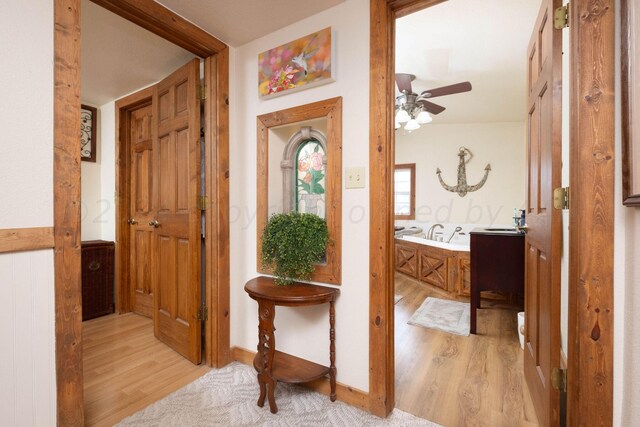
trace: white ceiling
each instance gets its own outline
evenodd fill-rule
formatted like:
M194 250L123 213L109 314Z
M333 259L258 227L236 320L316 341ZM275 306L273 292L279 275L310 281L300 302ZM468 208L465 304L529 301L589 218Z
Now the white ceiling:
M413 91L419 93L425 90L469 80L474 88L471 92L435 98L431 101L448 108L434 118L433 123L457 123L525 121L526 50L540 4L540 0L451 0L399 19L396 25L396 72L415 74L417 79L413 82Z
M157 82L190 59L195 55L106 10L88 0L82 0L81 61L81 96L83 103L99 106ZM238 46L343 2L345 0L324 0L318 1L302 0L160 0L161 3L231 46Z
M229 45L237 47L305 18L344 2L343 0L190 0L156 0L160 3L204 29Z
M193 54L167 41L87 0L83 0L81 7L81 98L84 103L99 106L157 82L192 58Z

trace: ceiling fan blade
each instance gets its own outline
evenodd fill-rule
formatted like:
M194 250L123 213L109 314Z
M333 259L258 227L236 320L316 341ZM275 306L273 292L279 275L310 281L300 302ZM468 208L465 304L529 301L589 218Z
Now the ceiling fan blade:
M472 87L470 82L462 82L455 84L451 85L433 89L424 91L420 94L421 97L430 98L454 94L471 91Z
M426 111L433 114L439 114L444 111L446 110L446 108L436 104L430 102L425 100L419 100L418 103L421 104Z
M412 89L411 82L415 79L415 75L404 73L396 73L395 78L398 88L402 93L412 93Z

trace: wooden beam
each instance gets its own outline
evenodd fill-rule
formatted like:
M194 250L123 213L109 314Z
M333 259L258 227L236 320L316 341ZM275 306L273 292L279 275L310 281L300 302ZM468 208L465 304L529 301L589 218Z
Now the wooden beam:
M568 425L583 424L609 426L613 424L613 382L614 284L613 280L614 240L615 105L615 23L614 0L580 0L572 2L570 22L571 40L571 102L570 183L571 189L570 228L570 259L568 361Z
M80 203L80 145L78 129L80 121L80 0L54 0L54 138L53 142L54 164L53 173L54 187L54 225L55 305L57 410L57 424L61 426L83 426L83 384L81 332L82 310L81 302Z
M53 227L38 227L35 228L0 229L0 253L4 253L45 249L50 249L54 247L54 231Z
M395 407L394 387L394 355L393 262L393 230L394 212L392 207L393 197L394 143L392 130L394 129L392 113L394 101L393 92L393 61L395 17L387 0L371 0L370 45L370 141L369 154L370 196L370 220L369 263L370 276L369 309L370 322L369 335L369 387L370 409L371 413L385 418Z
M223 50L228 46L207 32L154 0L91 0L91 1L147 30L203 58L211 56Z

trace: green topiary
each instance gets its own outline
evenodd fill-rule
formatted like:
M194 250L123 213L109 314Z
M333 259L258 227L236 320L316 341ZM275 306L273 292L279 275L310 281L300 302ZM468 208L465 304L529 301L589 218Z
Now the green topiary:
M313 214L292 212L285 214L276 214L270 217L262 234L262 262L264 267L273 267L273 271L276 278L276 283L280 285L287 285L292 283L296 280L309 280L314 269L314 264L322 260L324 256L328 239L328 228L325 220Z

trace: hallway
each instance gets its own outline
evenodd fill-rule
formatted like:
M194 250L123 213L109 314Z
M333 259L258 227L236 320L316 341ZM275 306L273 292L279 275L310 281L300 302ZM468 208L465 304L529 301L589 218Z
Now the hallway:
M83 322L84 402L85 426L110 426L200 377L211 369L205 365L194 365L153 336L153 320L131 313L121 315L110 315Z

